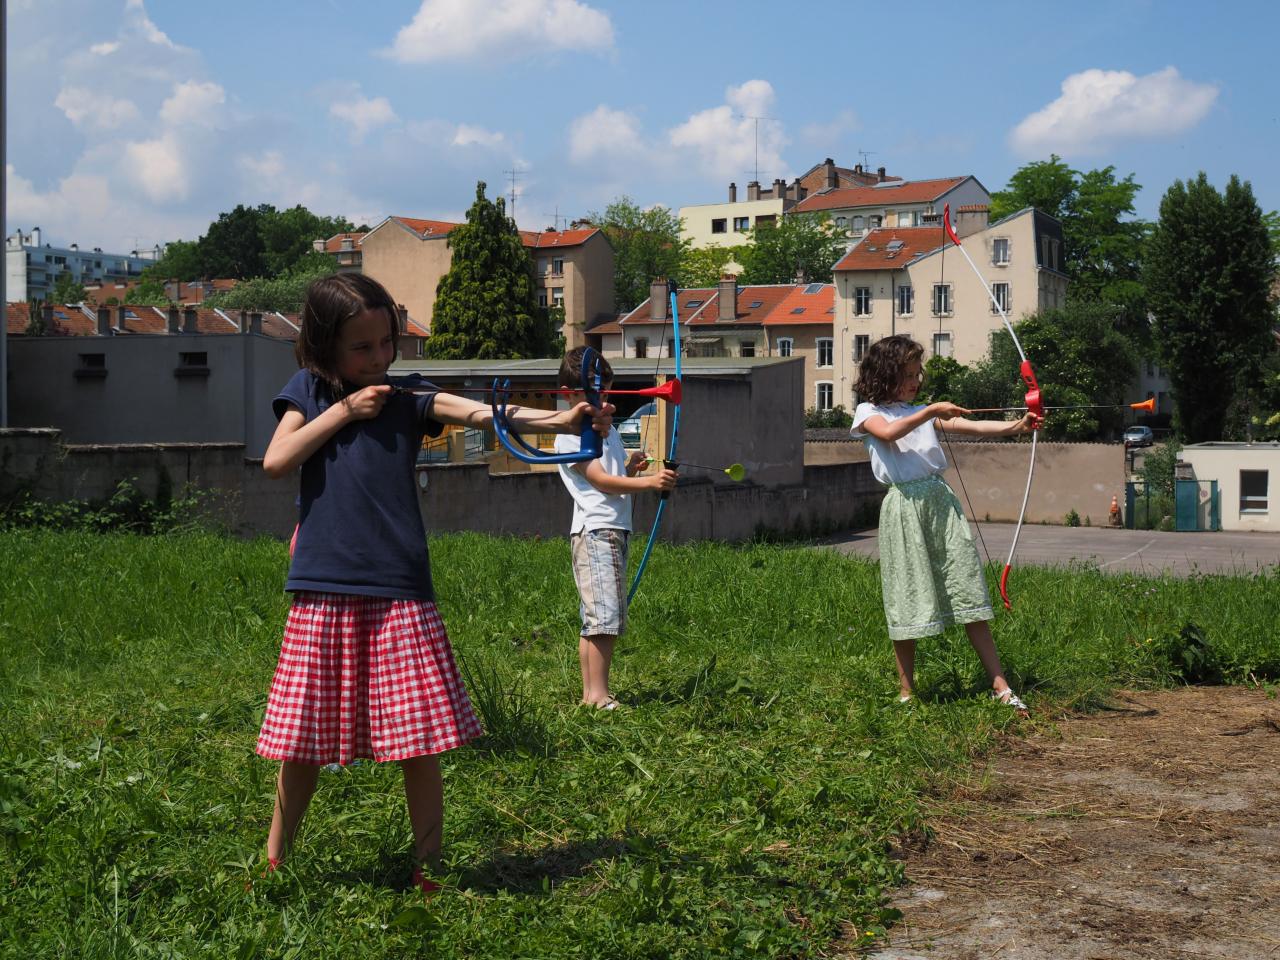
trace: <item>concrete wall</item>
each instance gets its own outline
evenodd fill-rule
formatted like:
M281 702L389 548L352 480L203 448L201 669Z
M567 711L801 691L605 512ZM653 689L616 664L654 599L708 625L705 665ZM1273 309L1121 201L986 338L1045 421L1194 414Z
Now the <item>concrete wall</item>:
M169 443L242 443L251 455L262 455L276 426L269 402L297 369L292 343L259 335L132 334L115 337L22 337L9 340L10 427L53 427L61 430L64 441L72 444ZM181 353L206 353L208 375L178 375ZM86 376L82 355L103 354L105 376Z
M1094 525L1106 525L1113 495L1123 511L1126 475L1124 446L1117 444L1040 443L1037 447L1035 470L1025 521L1060 524L1071 509L1075 509L1083 523L1086 515ZM964 504L965 488L977 519L1016 522L1027 478L1030 446L1028 442L981 442L953 441L947 453L951 466L943 475ZM805 442L805 466L867 461L864 442L848 440Z
M287 538L296 520L296 481L269 481L258 459L247 459L238 444L146 444L103 446L62 446L57 430L0 430L1 497L24 487L43 500L98 499L110 495L121 479L131 479L147 496L154 496L165 472L177 494L186 483L219 492L212 513L240 536L265 535ZM732 484L694 476L685 477L664 514L663 541L717 540L735 543L764 534L800 536L873 524L882 492L865 463L793 469L795 484L767 487L758 483ZM420 505L428 532L468 530L501 535L566 537L571 517L571 501L556 473L540 472L490 476L485 464L443 464L419 468ZM634 522L637 535L647 535L657 504L656 496L643 496L636 499Z

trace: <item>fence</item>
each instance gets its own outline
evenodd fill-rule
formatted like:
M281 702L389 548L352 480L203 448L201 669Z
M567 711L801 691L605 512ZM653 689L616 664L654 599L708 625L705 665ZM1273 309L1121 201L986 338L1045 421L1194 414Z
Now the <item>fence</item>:
M1216 480L1175 479L1173 494L1140 480L1128 481L1126 487L1125 526L1130 529L1155 529L1185 531L1215 531L1221 529L1220 494Z

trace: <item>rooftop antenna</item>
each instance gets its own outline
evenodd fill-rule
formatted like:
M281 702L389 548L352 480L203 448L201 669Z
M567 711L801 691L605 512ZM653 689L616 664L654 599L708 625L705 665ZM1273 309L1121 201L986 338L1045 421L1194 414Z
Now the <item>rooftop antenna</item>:
M862 166L864 171L870 170L868 158L873 155L877 155L877 152L859 149L855 151L862 157Z
M512 169L503 172L510 178L511 185L510 198L510 210L509 215L514 222L515 218L517 193L517 183L518 179L524 172L516 162Z
M773 118L765 116L740 115L744 119L752 120L754 124L754 181L759 183L758 154L758 144L759 124L761 120L777 122L777 118Z
M547 216L549 215L553 217L553 227L558 233L560 229L559 224L561 220L565 221L567 227L567 216L558 215L558 203L553 214L548 214L544 212L543 216Z

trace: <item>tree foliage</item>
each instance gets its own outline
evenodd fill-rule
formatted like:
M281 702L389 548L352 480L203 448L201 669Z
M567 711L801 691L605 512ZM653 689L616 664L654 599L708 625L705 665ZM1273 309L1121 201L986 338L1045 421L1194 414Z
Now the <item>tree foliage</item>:
M1117 181L1114 166L1082 172L1070 168L1055 154L1049 160L1028 163L1013 174L1006 189L992 194L992 220L998 220L1030 205L1062 221L1066 272L1070 278L1069 297L1074 300L1103 303L1120 309L1115 318L1123 330L1141 344L1147 340L1145 296L1141 278L1142 247L1151 225L1134 217L1134 200L1141 187L1135 183L1133 173Z
M1144 272L1161 364L1169 373L1175 401L1175 426L1189 443L1224 439L1228 412L1237 396L1259 382L1262 362L1275 348L1271 332L1276 318L1270 292L1276 269L1273 248L1250 184L1233 175L1221 194L1202 172L1191 182L1176 181L1161 199L1160 219L1147 245Z
M731 261L741 265L745 247L741 246L723 247L713 246L705 248L690 248L685 250L677 275L679 284L683 288L714 287L723 276L725 267Z
M1017 325L1018 338L1033 361L1045 406L1107 404L1109 408L1054 411L1047 416L1043 436L1058 440L1089 440L1114 434L1123 427L1125 392L1137 372L1137 353L1129 339L1115 329L1115 310L1098 304L1075 303L1029 316ZM922 401L949 400L970 408L1015 407L1023 405L1025 388L1019 376L1020 357L1007 331L993 333L990 354L972 367L965 367L951 358L932 357L926 364Z
M138 284L126 292L124 299L125 304L159 306L167 306L173 301L167 292L161 275L151 272L153 268L149 267L143 273Z
M802 214L783 217L779 223L758 225L750 231L751 244L743 250L741 259L744 269L740 279L743 284L773 284L799 282L831 282L833 267L845 251L844 241L833 234L829 218L822 214Z
M479 181L474 202L467 213L466 223L454 229L446 239L452 252L452 266L439 282L429 337L424 344L424 355L433 359L469 359L530 358L554 356L556 331L552 330L548 310L537 305L533 261L523 244L515 222L506 215L504 199L488 200L485 195L486 184Z
M689 242L681 236L681 221L668 207L656 206L642 210L629 196L617 197L602 213L590 212L586 220L604 232L613 247L615 264L615 309L619 312L629 312L649 297L651 281L660 278L678 277Z
M57 275L53 288L50 293L50 302L63 304L84 302L88 295L84 285L68 270L64 270Z
M206 297L203 305L213 308L294 313L300 312L307 288L314 279L334 273L334 263L327 254L311 251L295 263L290 270L276 277L260 277L240 282L233 288Z

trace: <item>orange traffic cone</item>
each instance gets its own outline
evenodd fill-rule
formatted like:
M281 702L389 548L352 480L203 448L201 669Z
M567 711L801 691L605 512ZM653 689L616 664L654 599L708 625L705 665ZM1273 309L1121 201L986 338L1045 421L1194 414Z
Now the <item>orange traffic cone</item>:
M1109 525L1118 527L1122 525L1122 521L1117 496L1113 495L1109 511Z

